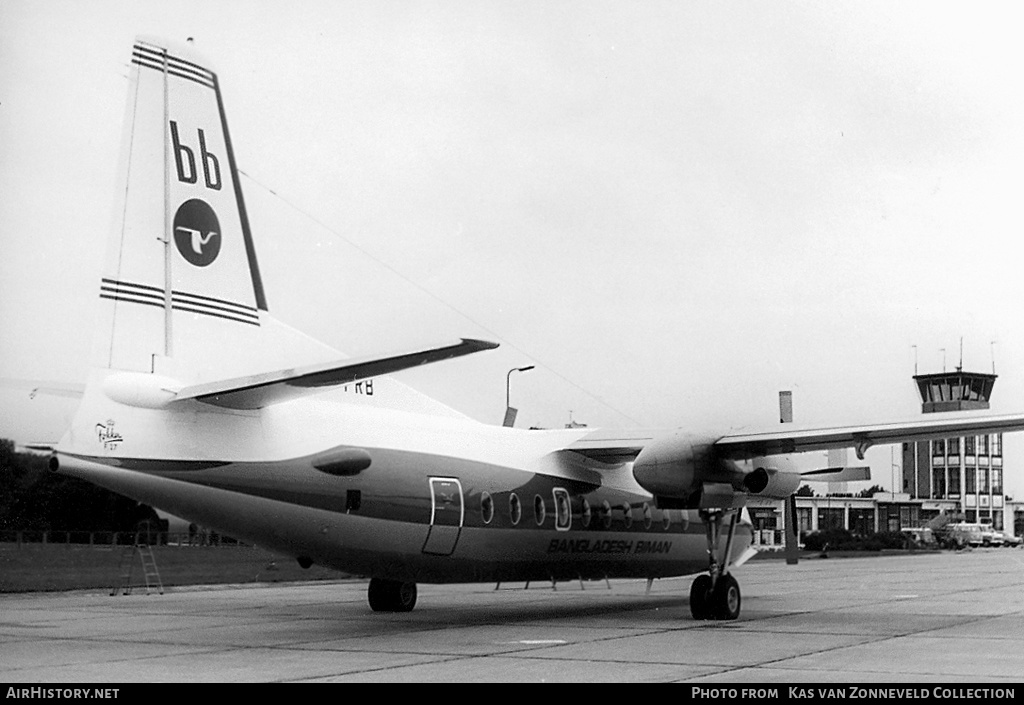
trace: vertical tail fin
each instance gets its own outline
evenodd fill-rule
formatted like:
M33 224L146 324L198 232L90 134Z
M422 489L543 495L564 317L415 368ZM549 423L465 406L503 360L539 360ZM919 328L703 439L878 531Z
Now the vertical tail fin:
M116 210L105 271L101 283L102 331L96 363L105 369L172 372L185 382L241 371L228 361L238 359L238 346L253 341L267 307L216 73L188 46L169 46L166 42L138 39L133 48L119 183L124 185Z
M268 312L217 75L190 45L176 46L160 40L138 39L134 45L118 182L119 192L100 291L100 313L93 370L73 432L86 443L98 420L114 418L113 402L157 410L181 389L336 361L344 356L328 346L275 320ZM452 410L396 382L381 378L363 400L361 385L356 386L352 396L370 403L423 412L453 414Z

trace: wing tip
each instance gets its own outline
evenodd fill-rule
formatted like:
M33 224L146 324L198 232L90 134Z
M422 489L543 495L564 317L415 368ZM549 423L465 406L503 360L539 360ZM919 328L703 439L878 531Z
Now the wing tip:
M500 347L500 344L495 342L471 338L461 338L462 344L469 346L475 350L473 351L480 351L494 349Z

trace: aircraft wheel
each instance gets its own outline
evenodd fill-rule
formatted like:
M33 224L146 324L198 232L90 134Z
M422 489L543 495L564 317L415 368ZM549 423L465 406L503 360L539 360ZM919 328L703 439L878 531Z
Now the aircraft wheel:
M415 607L417 596L417 588L415 583L374 578L369 582L368 595L368 601L372 610L376 612L409 612Z
M711 579L709 574L701 574L692 582L690 593L690 607L692 615L695 620L706 620L712 618L711 609Z
M713 613L715 618L721 620L734 620L739 617L741 605L741 594L737 580L730 573L720 577L710 598Z

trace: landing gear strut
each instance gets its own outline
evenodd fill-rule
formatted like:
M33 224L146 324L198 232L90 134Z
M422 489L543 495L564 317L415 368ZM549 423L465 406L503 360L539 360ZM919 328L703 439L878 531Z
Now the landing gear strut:
M372 610L376 612L410 612L416 604L417 594L416 583L396 581L377 578L372 578L369 584L368 593L368 601Z
M732 543L738 518L738 512L733 512L729 527L723 565L718 563L718 545L721 526L726 512L719 509L713 510L701 510L700 515L706 526L709 567L708 574L699 575L692 583L690 593L690 605L693 618L699 620L717 619L722 620L734 620L739 616L741 604L741 595L738 583L734 577L728 573Z

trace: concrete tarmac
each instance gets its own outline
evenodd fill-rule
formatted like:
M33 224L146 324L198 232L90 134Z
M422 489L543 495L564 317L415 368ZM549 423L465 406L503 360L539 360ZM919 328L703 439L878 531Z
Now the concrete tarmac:
M240 682L680 682L694 684L791 683L1020 683L1024 674L1024 549L980 549L968 552L805 560L795 567L778 560L754 560L736 571L743 594L742 615L734 622L696 622L689 617L689 578L657 580L648 594L643 580L577 583L510 585L420 586L418 607L409 614L374 614L367 607L365 581L341 581L264 585L175 588L157 596L137 587L133 595L112 597L100 591L0 595L0 683Z

